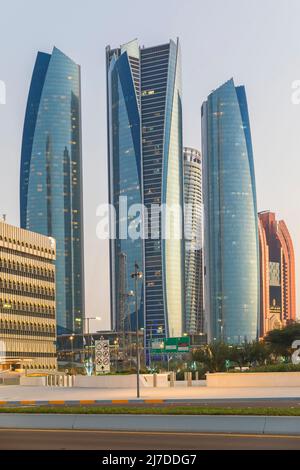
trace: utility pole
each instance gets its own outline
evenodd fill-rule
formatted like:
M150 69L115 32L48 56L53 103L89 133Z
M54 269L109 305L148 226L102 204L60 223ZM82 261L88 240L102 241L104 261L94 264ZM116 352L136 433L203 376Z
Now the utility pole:
M141 397L140 396L140 385L139 381L140 369L140 361L139 340L139 331L138 310L138 279L142 279L143 275L141 271L137 271L140 269L136 261L135 263L135 269L134 273L131 274L131 277L134 278L135 284L135 304L136 326L136 362L137 390L137 398Z

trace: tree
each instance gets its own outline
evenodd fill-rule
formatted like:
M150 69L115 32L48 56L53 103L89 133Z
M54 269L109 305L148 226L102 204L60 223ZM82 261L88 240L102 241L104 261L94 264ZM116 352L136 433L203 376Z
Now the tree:
M241 368L244 366L249 367L253 365L263 365L270 360L270 351L267 345L262 342L254 341L250 343L247 342L242 345L233 345L230 350L230 360L234 362Z
M193 360L202 363L206 367L209 372L222 372L226 370L226 360L230 359L230 348L228 345L221 342L215 342L208 345L206 345L197 350L193 352Z
M293 341L300 339L300 323L295 322L295 323L290 324L283 328L279 329L272 330L268 332L264 339L264 343L269 346L270 349L276 359L280 356L284 357L287 361L291 357L292 351L292 345Z

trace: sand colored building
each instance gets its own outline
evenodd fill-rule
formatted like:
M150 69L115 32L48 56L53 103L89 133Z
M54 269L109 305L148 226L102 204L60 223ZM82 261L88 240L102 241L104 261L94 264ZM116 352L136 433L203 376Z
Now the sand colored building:
M56 254L55 239L12 226L0 220L0 369L17 368L25 368L29 370L44 369L56 369L56 319L55 296L55 262Z

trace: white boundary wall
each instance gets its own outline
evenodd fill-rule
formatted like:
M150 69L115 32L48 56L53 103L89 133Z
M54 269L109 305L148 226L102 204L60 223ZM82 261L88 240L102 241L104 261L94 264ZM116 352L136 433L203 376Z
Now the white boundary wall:
M74 377L74 387L101 388L134 388L136 385L136 374L124 375L114 375L84 376L78 375ZM140 386L143 388L149 387L153 387L153 374L140 374ZM168 374L157 374L157 387L168 387Z
M220 387L292 387L300 387L300 372L277 372L257 373L246 372L242 373L210 373L206 374L207 383L207 387L215 388Z

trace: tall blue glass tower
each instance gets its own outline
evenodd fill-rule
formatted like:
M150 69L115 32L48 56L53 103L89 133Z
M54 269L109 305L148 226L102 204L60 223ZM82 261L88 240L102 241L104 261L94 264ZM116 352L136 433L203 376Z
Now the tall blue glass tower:
M56 274L56 304L58 333L67 332L82 332L84 317L84 286L82 180L80 67L58 49L54 48L52 54L38 53L32 77L27 104L23 133L20 180L20 227L56 238L57 251Z
M111 241L111 289L112 323L114 328L123 328L125 319L131 319L131 327L134 322L134 301L128 301L127 292L133 289L133 281L131 275L136 261L143 272L143 282L139 283L138 299L140 320L139 325L144 328L147 344L158 337L181 336L183 327L184 276L184 249L180 216L174 215L176 237L166 233L167 218L162 207L183 207L182 119L181 98L181 69L179 44L172 41L163 45L147 48L140 48L136 40L112 50L107 46L107 84L110 202L115 206L117 223L116 238ZM121 236L119 223L120 205L120 195L127 198L128 208L137 203L143 205L144 211L141 217L143 237L136 239ZM128 212L125 232L128 232L132 219Z
M231 79L209 95L202 107L202 144L204 187L205 232L204 238L205 258L205 305L209 320L208 336L211 341L218 340L230 343L240 343L257 339L258 330L259 292L259 258L256 193L252 146L246 95L243 86L235 87L234 81Z

